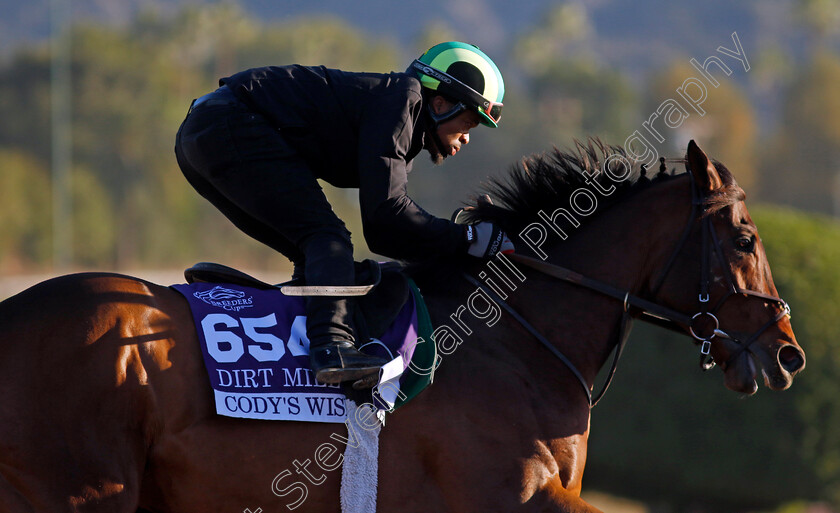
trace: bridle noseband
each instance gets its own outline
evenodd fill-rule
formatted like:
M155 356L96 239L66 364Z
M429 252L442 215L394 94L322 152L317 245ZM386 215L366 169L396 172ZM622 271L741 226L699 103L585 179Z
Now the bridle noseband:
M709 370L716 364L710 354L712 341L715 337L730 340L739 346L721 366L726 369L745 351L754 355L750 347L766 330L790 314L790 307L781 298L738 287L729 272L720 242L713 228L711 218L701 210L705 197L697 188L689 170L689 179L692 195L692 206L688 221L676 246L666 264L660 272L650 295L653 300L648 300L621 289L563 267L534 258L514 253L509 258L541 273L575 285L589 289L622 302L623 308L619 326L615 353L610 371L600 392L593 397L592 390L576 366L530 324L491 289L469 275L464 274L466 279L486 292L552 353L566 365L583 387L591 409L603 397L614 376L617 365L632 326L632 317L684 334L688 332L700 345L700 361L702 369ZM655 302L656 297L698 222L702 236L700 280L697 313L685 314ZM779 310L776 315L743 340L720 328L718 314L726 301L736 295L760 298L766 302L775 304ZM710 309L710 286L713 281L712 264L713 254L717 257L719 263L725 271L727 291ZM667 163L684 163L688 167L687 159L667 159L663 157L660 161L660 172L664 172ZM699 328L700 321L705 318L713 324L712 328L704 331Z

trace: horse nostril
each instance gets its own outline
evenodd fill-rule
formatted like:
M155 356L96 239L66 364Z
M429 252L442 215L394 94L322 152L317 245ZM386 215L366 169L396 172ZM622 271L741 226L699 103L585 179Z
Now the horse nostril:
M790 374L794 374L802 370L805 366L805 357L802 351L798 348L792 345L786 345L781 348L778 353L778 360L782 368Z

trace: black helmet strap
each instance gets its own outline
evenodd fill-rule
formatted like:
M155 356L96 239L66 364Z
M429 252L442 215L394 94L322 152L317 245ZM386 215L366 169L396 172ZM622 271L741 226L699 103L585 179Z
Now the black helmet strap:
M462 108L466 108L460 103L448 111L442 114L436 114L433 109L431 100L436 93L430 90L424 89L423 92L424 113L427 118L427 136L431 137L433 143L442 154L445 151L443 142L438 133L438 128L440 124L450 119L460 113L458 105Z
M434 111L431 101L427 101L427 110L430 117L433 120L435 127L455 117L468 108L463 102L457 102L452 108L445 112L438 114Z

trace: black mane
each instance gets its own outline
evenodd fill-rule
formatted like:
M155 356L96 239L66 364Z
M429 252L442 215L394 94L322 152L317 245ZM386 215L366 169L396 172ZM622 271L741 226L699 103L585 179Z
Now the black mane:
M557 149L525 157L515 164L505 176L492 178L481 186L478 192L466 205L466 210L457 222L475 223L480 221L493 222L514 237L530 224L541 219L537 215L541 211L550 216L558 207L569 208L571 198L579 188L585 188L596 194L598 202L597 209L586 217L577 217L581 225L604 210L652 184L673 178L675 171L660 170L653 179L647 178L647 172L640 163L633 160L621 146L609 146L596 138L590 138L585 142L575 141L574 149L563 151ZM408 263L406 270L424 291L439 289L444 291L459 279L458 274L467 261L465 257L441 261L436 259L420 262ZM597 192L594 183L613 192L606 196ZM609 173L622 179L617 181L610 178L603 167L609 158ZM483 199L484 195L492 196L492 205Z
M610 207L651 186L684 175L660 165L651 179L647 175L649 171L638 161L629 156L624 147L607 145L597 138L589 138L584 142L576 141L573 149L563 151L557 148L522 158L505 176L492 178L481 186L477 195L472 197L458 221L462 223L493 222L514 238L531 223L545 221L541 216L551 216L559 208L573 210L571 202L579 189L586 189L597 201L597 207L584 215L574 215L575 222L582 225ZM457 279L457 274L467 261L463 257L444 261L434 260L409 264L405 270L426 290L433 288L447 289ZM744 199L744 194L726 167L713 159L713 163L726 186L703 199L704 216ZM493 203L487 201L484 196L490 196Z
M525 157L511 168L510 172L504 177L495 177L481 186L480 193L468 202L464 218L470 222L487 221L497 224L510 233L516 233L529 224L538 220L537 214L541 211L549 214L559 207L569 208L571 197L579 188L585 188L594 193L598 201L597 209L588 218L621 201L633 193L654 183L670 178L674 175L660 171L653 179L647 178L647 172L640 163L633 160L621 146L609 146L596 138L589 138L586 142L576 141L574 149L565 151L555 148L551 151ZM609 159L609 172L615 177L625 177L618 181L611 179L603 167ZM609 195L599 194L596 188L599 184L603 190L613 190ZM494 203L490 204L480 198L485 194L490 195Z

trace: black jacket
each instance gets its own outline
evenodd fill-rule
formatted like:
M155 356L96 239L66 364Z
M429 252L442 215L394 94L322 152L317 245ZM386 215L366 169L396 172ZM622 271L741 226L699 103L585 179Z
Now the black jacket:
M419 80L404 73L379 74L346 72L329 68L292 65L250 69L220 80L241 100L272 123L308 162L314 175L337 187L358 187L365 240L372 251L389 257L410 260L465 254L466 246L462 227L428 213L407 196L407 175L411 168L411 161L423 150L426 118Z

